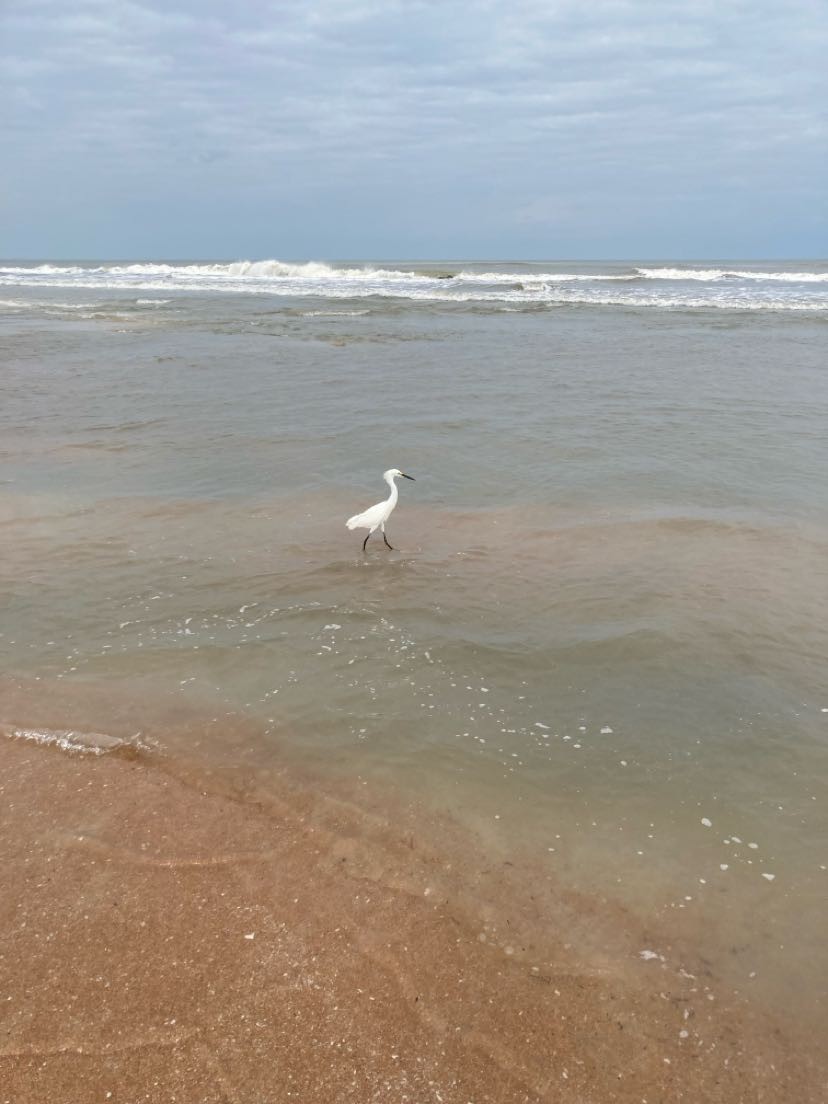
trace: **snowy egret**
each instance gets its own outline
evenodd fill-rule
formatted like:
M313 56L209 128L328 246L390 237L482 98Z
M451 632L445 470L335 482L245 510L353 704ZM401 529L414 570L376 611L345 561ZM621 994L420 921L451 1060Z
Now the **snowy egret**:
M398 498L398 489L394 479L401 477L414 481L414 477L409 476L397 469L389 469L383 473L383 478L389 485L391 489L389 498L348 519L346 524L349 529L366 528L370 530L363 543L364 552L369 538L377 528L381 529L386 546L393 550L385 535L385 524L396 506Z

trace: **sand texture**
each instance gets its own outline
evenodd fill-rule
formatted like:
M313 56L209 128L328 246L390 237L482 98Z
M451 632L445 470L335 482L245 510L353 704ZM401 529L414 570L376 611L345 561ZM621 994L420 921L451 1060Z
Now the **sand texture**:
M7 737L0 740L0 811L3 855L0 906L0 1101L16 1104L85 1104L89 1102L216 1104L379 1102L386 1104L513 1104L545 1101L722 1104L814 1104L828 1098L819 1072L776 1026L717 996L709 978L634 951L646 934L634 931L586 951L562 929L567 911L605 913L607 931L622 931L627 920L605 902L553 902L554 888L541 882L519 902L504 870L474 864L447 830L418 834L408 811L395 819L293 781L191 769L144 753L75 754Z

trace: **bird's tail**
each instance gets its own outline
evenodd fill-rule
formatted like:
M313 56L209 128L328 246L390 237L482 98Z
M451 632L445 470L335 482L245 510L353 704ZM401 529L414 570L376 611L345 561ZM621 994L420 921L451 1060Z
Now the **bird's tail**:
M346 525L350 531L360 526L359 525L362 515L354 515L346 521Z

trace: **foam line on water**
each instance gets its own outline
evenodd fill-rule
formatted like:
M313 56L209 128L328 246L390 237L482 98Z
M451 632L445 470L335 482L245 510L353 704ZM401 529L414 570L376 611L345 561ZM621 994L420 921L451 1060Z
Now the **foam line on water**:
M791 272L775 271L769 272L759 271L719 269L657 268L640 268L635 271L644 278L654 280L692 280L710 282L728 279L737 279L751 281L792 283L828 283L828 273L820 272Z
M148 750L137 735L131 742L105 733L89 732L67 729L32 728L14 725L0 724L0 733L10 739L26 741L43 746L50 746L71 754L99 756L128 746Z
M600 269L591 272L519 271L477 271L467 266L445 271L372 267L337 266L321 262L290 263L274 260L203 264L136 263L126 264L0 266L0 284L7 287L92 289L165 292L215 292L343 299L387 298L439 303L471 303L552 306L565 305L626 306L638 308L828 311L828 296L822 289L828 282L828 271L765 271L761 269L615 266L615 271ZM42 302L41 310L79 310L80 304ZM6 304L14 310L20 303L9 300ZM153 301L144 299L137 302L146 306Z

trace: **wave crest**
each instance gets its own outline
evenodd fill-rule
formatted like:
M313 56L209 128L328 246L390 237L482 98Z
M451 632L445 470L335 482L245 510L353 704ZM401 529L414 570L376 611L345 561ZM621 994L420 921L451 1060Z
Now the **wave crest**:
M517 264L502 265L459 263L438 268L422 265L401 268L351 264L337 265L322 261L292 262L270 259L203 263L138 262L127 263L0 265L0 287L96 289L129 292L135 291L252 294L337 300L375 297L449 303L475 302L517 306L610 305L675 309L692 308L811 311L828 311L828 298L822 285L828 284L828 273L815 264L812 271L776 271L720 267L599 265L582 265L587 271L552 271L552 263L526 264L520 272ZM16 310L20 305L9 300L6 308ZM152 301L143 299L138 304L150 305ZM41 307L50 308L45 298Z
M636 273L645 279L674 281L681 280L691 280L707 282L714 282L727 279L752 280L767 282L794 283L828 283L828 273L808 272L789 272L779 271L769 272L732 269L650 268L637 268Z

